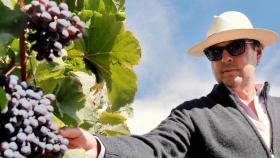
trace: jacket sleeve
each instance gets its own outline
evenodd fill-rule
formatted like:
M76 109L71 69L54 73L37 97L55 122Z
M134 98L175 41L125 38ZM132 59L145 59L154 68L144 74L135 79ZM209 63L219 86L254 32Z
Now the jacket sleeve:
M171 114L154 129L150 132L146 134L141 136L137 135L125 136L112 137L108 137L98 136L105 147L105 158L162 158L166 157L179 158L186 157L190 144L191 136L194 131L194 127L189 114L188 113L189 111L177 108L172 111Z

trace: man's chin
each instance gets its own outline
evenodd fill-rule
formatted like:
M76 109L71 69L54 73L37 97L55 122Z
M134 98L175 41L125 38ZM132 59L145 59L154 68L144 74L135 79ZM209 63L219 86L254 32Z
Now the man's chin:
M233 78L226 80L222 81L227 87L231 88L235 88L241 85L243 81L243 79L241 77L237 76L234 78Z

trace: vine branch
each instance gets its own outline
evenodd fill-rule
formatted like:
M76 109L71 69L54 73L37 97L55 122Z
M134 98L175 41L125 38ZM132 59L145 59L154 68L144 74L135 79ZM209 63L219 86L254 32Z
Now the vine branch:
M26 81L27 77L26 63L27 61L25 51L25 41L24 32L20 37L20 53L21 69L21 77L23 81Z

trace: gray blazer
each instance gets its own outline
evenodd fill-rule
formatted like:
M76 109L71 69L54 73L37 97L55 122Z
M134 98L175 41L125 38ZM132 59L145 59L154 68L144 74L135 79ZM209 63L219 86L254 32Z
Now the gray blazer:
M107 137L99 136L106 149L105 158L183 158L187 157L198 158L269 158L272 152L276 158L280 158L280 98L268 96L269 86L265 81L265 85L261 93L264 96L272 125L272 150L270 151L250 119L244 113L237 104L233 96L223 84L216 84L213 89L207 96L185 102L174 109L168 117L160 123L160 125L147 134L141 136L137 135L114 137L109 138Z

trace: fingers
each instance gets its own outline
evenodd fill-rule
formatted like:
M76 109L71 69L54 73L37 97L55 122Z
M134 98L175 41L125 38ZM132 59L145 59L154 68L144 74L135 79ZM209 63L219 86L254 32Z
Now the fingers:
M59 130L59 134L63 136L64 137L72 139L75 138L79 137L83 135L83 131L79 128L64 128Z
M64 128L59 131L59 132L61 135L69 140L69 145L67 146L71 149L76 148L84 148L82 149L88 150L92 148L96 148L97 144L97 140L89 133L83 130L84 129L76 128Z

